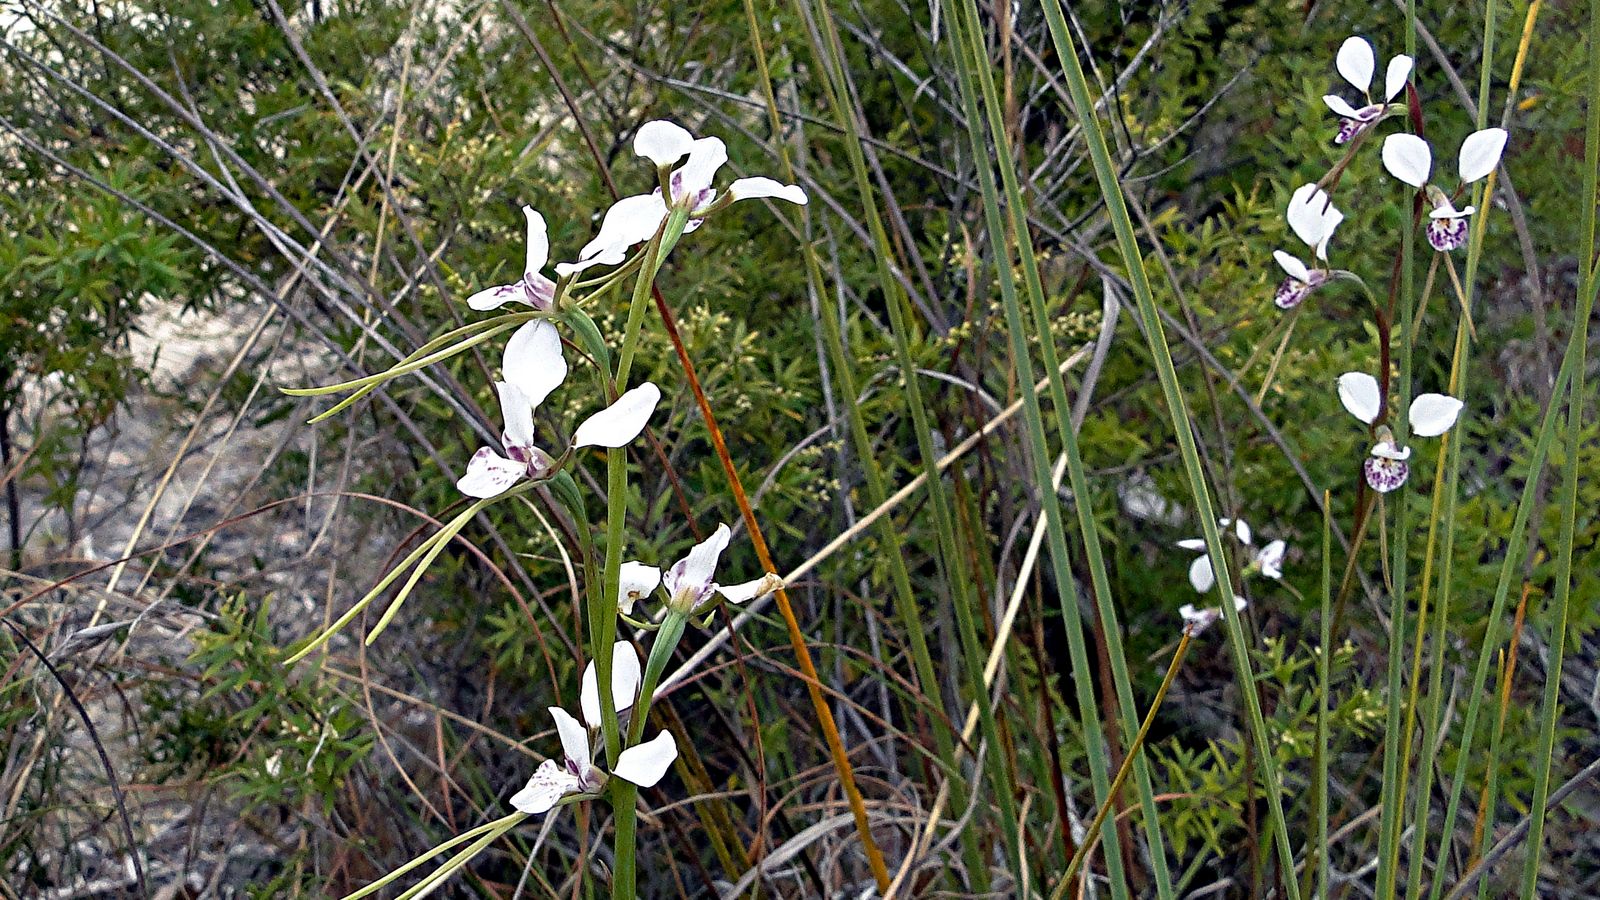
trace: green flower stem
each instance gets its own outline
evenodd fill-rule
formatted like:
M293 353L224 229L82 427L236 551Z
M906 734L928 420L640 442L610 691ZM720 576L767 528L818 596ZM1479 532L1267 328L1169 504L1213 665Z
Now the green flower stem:
M919 689L931 709L933 750L950 787L952 806L965 811L973 794L956 764L954 722L948 717L942 682L933 661L904 550L905 538L890 517L883 517L877 529L882 546L879 558L885 564L890 582L892 603L907 639ZM807 29L813 55L827 77L822 80L823 94L834 117L847 129L844 142L867 223L877 251L879 287L887 297L899 297L900 286L886 266L895 255L880 222L870 187L854 109L847 109L847 87L838 66L836 45L825 40L819 28ZM874 508L884 505L889 492L860 408L851 401L844 405L852 443L860 467L867 500ZM854 363L844 348L838 317L826 311L818 316L831 372L845 398L859 396ZM979 829L962 829L961 842L964 865L978 887L986 883L988 867ZM818 296L826 296L821 267L814 248L808 243L803 250L810 289ZM828 23L826 4L816 4L814 12L797 0L801 16ZM786 151L781 154L786 176L793 181L794 171ZM870 842L864 818L858 820L865 848ZM880 880L880 889L888 887L887 869ZM769 98L769 111L776 121L775 101ZM908 385L917 377L913 371L904 372ZM752 37L758 39L756 26L751 26Z
M638 788L623 779L614 777L609 784L616 818L614 897L632 896L631 889L636 883L636 804ZM654 641L642 677L639 694L630 723L626 745L633 746L640 741L656 686L685 630L688 616L676 611L670 611L662 623ZM624 894L624 886L630 889Z
M1283 808L1275 745L1267 731L1243 621L1234 606L1232 582L1204 472L1173 363L1118 178L1118 170L1111 159L1060 0L1044 0L1043 9L1067 87L1083 128L1083 134L1144 327L1144 332L1156 369L1216 579L1216 590L1227 625L1229 643L1247 713L1247 727L1259 758L1271 824L1289 900L1299 900L1298 883L1294 877L1294 856Z
M591 595L591 604L597 611L590 620L593 627L591 654L595 662L603 732L609 763L614 766L623 748L612 687L612 646L616 639L618 600L628 496L627 448L612 448L607 451L607 535L601 594L597 599ZM619 394L625 390L654 278L688 222L688 211L674 208L645 249L624 329L612 390ZM620 786L612 796L616 826L614 851L616 860L613 882L613 900L633 900L636 892L636 874L634 866L636 830L634 792Z
M1596 228L1596 201L1600 199L1600 104L1590 104L1587 117L1583 214L1578 256L1584 261L1584 276L1575 303L1571 333L1529 460L1526 478L1508 537L1484 638L1480 647L1461 731L1462 735L1443 822L1455 823L1466 780L1478 717L1489 672L1501 639L1500 633L1511 582L1523 557L1527 527L1561 408L1588 340L1589 325L1599 285L1592 257ZM1443 894L1445 866L1451 850L1451 828L1445 828L1434 863L1435 874L1429 896L1435 900ZM1497 800L1496 781L1497 756L1492 754L1487 768L1491 789L1487 793L1482 848L1493 838L1492 811ZM1590 45L1590 94L1600 92L1600 48ZM1488 217L1480 217L1474 224L1473 245L1481 245ZM1600 29L1600 0L1591 0L1591 25ZM1538 805L1532 814L1540 819L1541 835L1533 835L1530 820L1530 838L1542 842L1543 804ZM1543 849L1539 842L1530 842L1529 858L1535 865ZM1474 280L1474 250L1469 250L1467 282ZM1480 118L1486 108L1487 88L1480 83ZM1575 457L1569 449L1568 465L1574 464ZM1554 715L1554 709L1545 709L1545 715ZM1575 392L1572 400L1582 403ZM1540 763L1548 765L1548 754Z
M1040 401L1032 391L1023 392L1029 464L1045 520L1048 549L1066 633L1076 704L1095 802L1112 805L1115 799L1105 745L1097 732L1095 682L1070 566L1063 515L1050 471L1050 457ZM965 114L974 125L970 137L974 158L982 159L1005 139L1003 130L985 139L978 123L985 122L969 70L986 70L988 65L974 60L972 35L977 33L970 10L963 6L952 27L959 28L965 53L958 68ZM1034 381L1026 327L1008 253L996 259L996 274L999 281L1012 363L1024 385ZM984 203L986 225L999 252L1007 243L1008 229L1002 215L998 189L988 165L976 167ZM1107 852L1106 865L1112 898L1127 898L1128 890L1121 852ZM1052 349L1050 331L1040 334L1040 345ZM1107 832L1107 847L1115 847L1115 834ZM1014 236L1018 245L1025 243L1026 231ZM1065 417L1068 405L1057 405L1057 414ZM1114 822L1101 823L1114 832Z
M971 574L958 537L948 489L938 470L939 457L910 341L913 326L908 319L909 299L887 266L895 253L878 211L860 141L859 128L853 115L847 115L848 148L858 193L863 201L867 224L877 250L879 284L885 294L892 342L901 372L920 462L928 481L928 498L933 515L938 552L934 560L941 584L949 585L961 657L954 663L965 675L974 702L978 707L985 740L991 750L983 759L998 811L1000 832L1006 843L1007 857L1020 875L1027 865L1019 828L1010 755L1003 748L989 696L976 661L984 657L977 635L978 603ZM818 19L835 61L846 58L827 5L819 4ZM987 867L972 870L973 888L981 892L989 888ZM848 81L836 74L835 98L850 97ZM967 792L974 796L982 792L982 771L976 772Z
M1424 648L1423 634L1430 610L1429 590L1435 582L1432 570L1437 559L1437 595L1430 639L1431 649L1429 683L1417 770L1417 784L1413 815L1416 822L1427 823L1431 807L1436 742L1430 737L1437 733L1442 712L1444 651L1447 638L1461 449L1461 440L1450 432L1442 436L1433 489L1433 499L1418 607L1418 617L1410 686L1407 698L1405 736L1413 733L1422 679L1421 664ZM1461 399L1466 396L1467 357L1469 344L1467 318L1464 314L1458 326L1449 393ZM1406 897L1420 897L1425 852L1412 852L1405 893ZM1403 760L1402 767L1409 770L1408 760Z
M1334 653L1332 642L1332 512L1331 496L1325 490L1322 504L1323 512L1322 557L1319 656L1317 663L1318 681L1318 698L1312 805L1316 824L1315 865L1316 888L1313 897L1329 898L1330 866L1328 857L1329 773L1329 731L1331 679L1331 659Z

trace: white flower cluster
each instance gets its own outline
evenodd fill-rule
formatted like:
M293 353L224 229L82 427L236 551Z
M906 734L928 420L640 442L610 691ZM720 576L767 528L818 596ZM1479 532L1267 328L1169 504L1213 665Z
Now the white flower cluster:
M680 233L694 232L706 218L739 200L764 197L806 204L802 189L762 177L736 179L721 193L714 186L715 175L728 158L724 143L716 137L697 138L672 122L652 121L639 128L633 145L636 155L653 163L662 187L618 200L602 217L597 235L580 249L574 261L554 264L555 280L543 273L551 258L547 226L542 214L524 205L527 228L524 272L518 280L481 289L466 298L469 308L488 312L514 302L531 308L537 316L521 325L506 344L497 389L504 424L500 448L484 447L474 453L456 487L465 495L482 500L501 496L525 480L549 480L581 447L621 448L640 436L661 398L660 388L648 381L619 393L609 404L580 423L557 456L541 448L535 439L535 410L566 378L568 369L556 323L563 321L563 305L581 273L597 267L630 265L629 251L652 240L668 248ZM510 803L528 815L545 814L567 798L580 799L599 795L613 776L646 788L658 783L678 754L670 732L620 748L608 774L595 763L593 736L604 725L598 675L592 660L583 674L580 720L559 707L549 708L562 744L562 758L545 760ZM634 560L621 565L616 612L629 622L637 604L663 588L665 614L686 617L702 614L723 600L739 604L778 589L782 583L772 574L738 585L722 586L715 581L715 568L732 535L726 524L665 571ZM610 683L616 712L649 705L638 654L630 643L619 640L613 648ZM646 259L638 277L649 280L661 261Z
M1449 195L1433 179L1433 158L1429 144L1421 136L1400 131L1384 138L1380 154L1384 169L1399 181L1419 191L1429 210L1424 233L1432 249L1444 254L1466 245L1469 218L1476 210L1473 205L1456 206L1469 185L1486 178L1499 164L1509 136L1502 128L1487 128L1469 134L1459 147L1456 190ZM1322 181L1335 183L1362 141L1385 118L1405 115L1407 104L1391 102L1405 90L1413 71L1413 60L1405 55L1393 57L1386 67L1383 98L1376 102L1370 94L1377 64L1371 43L1354 35L1343 42L1334 60L1338 74L1363 94L1366 104L1358 108L1336 95L1325 95L1324 102L1341 120L1334 142L1349 145L1345 158ZM1292 195L1285 217L1291 230L1314 251L1311 265L1280 249L1273 254L1287 275L1275 291L1274 304L1286 310L1295 308L1336 274L1327 264L1329 242L1344 217L1321 183L1301 185ZM1398 489L1408 478L1410 449L1402 444L1385 423L1387 406L1379 380L1370 375L1349 371L1338 380L1338 394L1345 408L1372 431L1375 441L1361 468L1367 485L1380 494ZM1463 403L1445 394L1422 393L1409 404L1408 417L1411 433L1423 437L1441 436L1455 424Z
M1499 163L1509 135L1501 128L1489 128L1474 132L1463 141L1458 154L1458 184L1452 195L1430 180L1433 154L1425 139L1410 133L1393 133L1385 138L1380 155L1385 169L1397 179L1424 192L1430 211L1424 232L1431 247L1445 253L1466 245L1469 218L1476 210L1471 204L1458 209L1455 204L1466 187L1486 177ZM1406 87L1413 71L1413 59L1401 54L1387 62L1382 101L1375 101L1370 93L1377 63L1371 43L1354 35L1342 44L1334 60L1338 73L1364 96L1365 104L1357 108L1338 95L1325 95L1323 101L1341 119L1334 143L1350 145L1345 162L1381 120L1406 114L1406 104L1392 102ZM1274 303L1283 310L1295 308L1331 277L1326 249L1335 229L1344 217L1320 184L1306 184L1295 190L1286 213L1289 226L1314 251L1311 265L1282 250L1273 253L1286 275L1274 294ZM1342 171L1344 162L1330 176Z
M1248 523L1242 518L1222 518L1217 521L1224 534L1232 537L1251 555L1243 573L1245 577L1256 574L1272 580L1281 580L1283 563L1287 550L1287 542L1281 539L1275 539L1258 548L1253 543L1254 534ZM1215 573L1203 538L1188 538L1177 542L1176 547L1201 554L1192 561L1189 570L1189 581L1195 591L1202 595L1210 592L1216 583ZM1185 631L1192 636L1200 634L1223 615L1220 607L1198 608L1190 603L1179 608L1179 613L1185 624ZM1243 596L1234 595L1235 611L1246 609L1247 602Z

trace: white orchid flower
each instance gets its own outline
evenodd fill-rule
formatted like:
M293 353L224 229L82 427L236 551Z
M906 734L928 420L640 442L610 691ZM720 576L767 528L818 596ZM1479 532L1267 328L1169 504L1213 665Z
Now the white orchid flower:
M540 815L549 811L566 796L577 794L596 794L604 788L608 776L594 764L592 750L593 734L601 725L597 674L592 660L584 671L580 701L584 719L582 723L560 707L548 707L562 743L563 760L548 759L540 765L524 787L509 800L514 808L529 815ZM650 787L658 783L677 756L676 742L669 732L662 731L654 739L622 750L611 774L642 787ZM618 713L631 707L639 690L641 671L638 655L628 642L617 642L613 648L612 691Z
M466 301L471 309L483 311L496 309L508 302L521 302L541 311L552 307L556 285L540 272L548 261L549 245L546 224L542 216L530 206L524 205L522 209L527 221L527 239L525 269L522 277L517 281L484 289L472 294Z
M719 594L731 603L740 604L768 594L782 586L781 578L770 573L759 578L736 585L722 586L715 581L715 572L720 556L729 543L731 533L727 525L720 523L715 532L705 540L691 548L685 557L674 563L662 577L662 584L668 595L668 608L687 614L694 614L704 609L713 594Z
M553 457L534 443L534 411L565 379L567 370L558 333L550 322L536 319L520 327L506 345L502 366L503 380L496 383L505 424L501 438L505 457L489 447L480 448L470 460L465 474L456 484L461 493L479 499L499 496L524 478L538 478L548 473L554 463ZM572 447L620 447L638 437L660 399L660 390L652 383L647 382L621 395L615 403L589 417L575 431Z
M1380 493L1389 493L1404 484L1409 474L1408 460L1412 448L1400 446L1387 426L1378 426L1377 440L1363 466L1363 473L1368 486ZM1436 437L1450 430L1458 419L1463 403L1454 397L1436 393L1422 393L1411 402L1407 413L1412 435L1420 437ZM1373 376L1359 372L1347 372L1338 379L1338 392L1342 404L1355 418L1370 426L1376 422L1383 406L1380 386Z
M1347 143L1379 121L1389 108L1389 104L1404 88L1412 71L1414 62L1410 56L1398 55L1390 59L1386 67L1382 100L1378 102L1373 99L1371 91L1376 65L1375 55L1371 44L1361 37L1353 36L1344 41L1336 56L1336 68L1344 79L1362 93L1364 105L1358 109L1338 95L1324 95L1323 101L1340 119L1340 126L1335 137L1336 144Z
M1397 133L1386 138L1382 151L1383 165L1392 176L1413 187L1426 190L1432 207L1425 232L1430 245L1437 251L1447 252L1465 245L1468 233L1467 218L1476 211L1472 205L1458 210L1445 192L1431 183L1432 157L1428 143L1416 135ZM1463 141L1458 154L1458 172L1461 188L1483 179L1500 163L1509 134L1502 128L1489 128L1474 132Z
M1332 202L1327 193L1313 184L1304 184L1294 191L1286 211L1286 221L1297 237L1313 250L1314 262L1309 266L1297 257L1281 250L1274 250L1274 258L1287 275L1275 291L1274 302L1280 309L1288 310L1298 306L1314 290L1328 281L1330 273L1327 263L1328 243L1345 216Z
M1278 308L1286 310L1293 309L1305 300L1310 293L1328 280L1329 274L1325 268L1311 268L1298 258L1281 250L1273 250L1273 257L1288 276L1277 287L1274 296L1274 303Z
M1253 546L1253 531L1245 519L1223 517L1217 521L1226 534L1232 534L1240 544L1253 550L1251 561L1245 573L1258 572L1266 577L1278 580L1282 577L1281 565L1287 549L1286 541L1275 540L1258 549ZM1207 593L1215 586L1215 574L1203 538L1191 538L1178 541L1176 547L1201 554L1192 561L1188 572L1191 585L1198 593Z
M1298 187L1291 197L1286 213L1286 221L1299 239L1312 249L1315 261L1309 266L1297 257L1281 250L1275 250L1273 256L1288 276L1279 284L1274 297L1274 304L1284 310L1292 309L1304 301L1311 292L1328 281L1331 274L1327 262L1327 249L1334 232L1345 216L1333 205L1329 196L1313 183Z
M1254 553L1250 566L1265 577L1275 580L1282 580L1282 563L1287 551L1287 542L1281 539L1275 539L1262 547Z
M1224 611L1219 607L1198 608L1191 604L1185 604L1178 609L1180 616L1184 622L1184 631L1191 637L1197 636L1222 617ZM1241 612L1249 605L1245 599L1236 595L1234 599L1236 611Z
M663 120L644 123L635 136L634 152L662 169L683 162L666 177L670 197L663 196L660 187L650 193L621 198L606 212L597 235L581 249L577 263L557 265L557 272L564 275L595 265L613 265L621 261L630 248L651 238L673 208L686 211L690 217L684 232L694 231L707 214L738 200L762 198L781 199L801 206L807 203L806 193L797 185L786 185L767 177L736 178L720 196L713 186L715 175L727 160L726 145L717 137L695 138L679 125Z

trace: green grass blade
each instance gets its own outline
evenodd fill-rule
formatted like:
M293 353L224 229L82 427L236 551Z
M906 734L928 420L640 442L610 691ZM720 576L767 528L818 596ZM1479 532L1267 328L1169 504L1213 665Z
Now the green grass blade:
M1121 189L1078 56L1077 48L1066 23L1060 0L1045 0L1043 7L1052 40L1062 64L1063 78L1078 114L1099 185L1135 297L1180 452L1216 578L1219 601L1228 625L1228 639L1247 712L1247 726L1261 765L1272 829L1289 898L1299 900L1298 884L1294 877L1294 855L1284 814L1274 743L1267 733L1243 622L1232 602L1234 592L1212 502L1174 366Z

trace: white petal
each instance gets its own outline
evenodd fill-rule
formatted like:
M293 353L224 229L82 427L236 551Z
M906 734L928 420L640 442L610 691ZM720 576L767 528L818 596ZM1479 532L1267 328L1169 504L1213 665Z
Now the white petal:
M1191 551L1202 552L1206 551L1206 544L1203 538L1193 538L1177 541L1176 546L1182 549Z
M761 198L777 198L799 205L805 205L807 201L806 193L797 185L786 185L772 178L758 176L737 179L728 187L728 193L733 201Z
M573 437L574 447L597 446L615 448L629 443L641 433L660 400L660 391L652 382L646 382L621 395L613 404L588 418L577 429Z
M504 380L516 386L526 398L530 406L536 408L557 387L561 385L567 374L559 333L549 321L540 319L528 322L519 328L508 341L504 351L502 369Z
M1234 601L1236 612L1241 612L1248 607L1248 603L1244 597L1235 594Z
M1431 169L1431 151L1426 141L1415 135L1404 133L1396 133L1388 136L1384 142L1381 155L1384 166L1394 177L1409 185L1420 188L1427 184Z
M626 257L627 246L602 249L593 255L575 263L564 262L556 264L554 268L558 276L566 277L578 274L594 266L613 266L622 262Z
M675 740L669 732L663 730L655 739L625 749L619 755L613 770L614 775L641 787L653 787L664 775L678 755Z
M1333 230L1343 218L1343 214L1332 205L1329 196L1314 184L1306 184L1296 189L1287 208L1286 219L1291 228L1304 243L1313 247L1323 246Z
M1370 90L1375 68L1375 56L1372 47L1365 39L1353 36L1345 40L1338 51L1336 58L1336 67L1342 77L1353 86L1365 94Z
M479 291L469 296L466 302L472 310L485 311L496 309L508 302L525 300L526 292L521 282L509 284L497 285Z
M527 220L527 243L525 273L531 276L538 274L544 267L548 259L549 247L546 223L542 216L530 206L524 205L522 209Z
M731 603L741 604L774 592L784 584L779 576L770 573L757 579L731 586L716 585L714 589Z
M1400 461L1407 460L1411 454L1411 447L1397 448L1391 441L1380 441L1371 448L1370 454L1375 457Z
M1191 584L1195 591L1202 594L1208 592L1215 585L1215 577L1209 556L1200 556L1193 561L1190 567L1188 575Z
M1448 198L1444 198L1429 213L1429 218L1436 219L1449 219L1460 218L1470 215L1475 212L1475 208L1469 205L1465 210L1457 210Z
M625 614L631 614L633 607L638 600L647 598L654 592L661 582L661 570L657 567L646 565L637 561L627 561L622 564L620 574L619 597L619 610Z
M728 546L732 533L726 524L720 524L711 536L691 548L686 556L673 565L664 577L664 585L669 594L676 595L684 590L703 591L714 582L716 567L721 554Z
M1344 219L1344 214L1335 208L1330 207L1329 212L1324 221L1324 233L1322 238L1314 247L1315 257L1325 263L1328 259L1328 246L1335 229Z
M641 669L638 654L627 641L617 641L613 648L612 675L612 691L615 708L619 714L631 707L638 691L641 678ZM581 680L580 699L581 712L589 728L599 728L602 722L602 713L598 690L598 679L597 670L592 659L586 667Z
M1409 55L1398 55L1390 59L1386 69L1384 99L1389 102L1402 91L1413 69L1414 61Z
M634 142L634 151L638 156L649 159L658 166L674 165L688 152L694 140L690 132L675 123L664 120L655 120L642 125L636 134Z
M481 499L497 496L509 489L527 473L527 466L523 463L501 457L489 447L479 449L470 460L465 475L457 481L457 488L465 495Z
M554 706L547 708L555 722L566 759L576 764L577 771L587 771L592 762L588 736L588 732L582 724L565 710L559 707Z
M1273 250L1273 257L1288 275L1298 281L1307 284L1310 280L1310 272L1306 265L1299 259L1281 250Z
M1239 519L1234 522L1235 533L1240 542L1247 545L1251 544L1253 535L1249 525L1243 519ZM1225 528L1227 520L1223 520Z
M1453 427L1463 406L1463 402L1451 396L1435 393L1425 393L1417 396L1409 407L1409 419L1413 435L1425 437L1434 437L1444 433Z
M539 815L547 812L566 794L579 792L581 788L579 779L554 760L545 760L536 770L525 786L510 798L511 805L518 810L529 815Z
M638 244L651 238L666 216L667 209L658 191L650 194L636 195L620 199L609 209L603 218L598 234L580 250L579 259L586 262L599 257L621 259L617 255Z
M1377 417L1381 404L1380 388L1376 378L1361 372L1349 372L1340 376L1338 383L1338 394L1343 405L1351 414L1364 423L1371 425Z
M533 406L521 389L509 382L502 381L496 383L504 424L502 439L506 447L532 447L534 443L534 433Z
M696 195L710 188L716 173L727 160L726 148L722 140L714 136L695 140L690 148L687 162L673 174L672 180L675 199Z
M1490 128L1475 132L1466 138L1461 147L1459 157L1459 172L1461 180L1465 183L1474 182L1487 176L1498 164L1502 156L1509 134L1502 128Z
M1359 111L1338 95L1324 95L1322 99L1327 106L1337 115L1343 118L1354 119L1359 118Z
M1256 556L1261 574L1271 579L1280 579L1282 574L1281 565L1286 552L1286 542L1282 540L1274 540L1263 547Z

